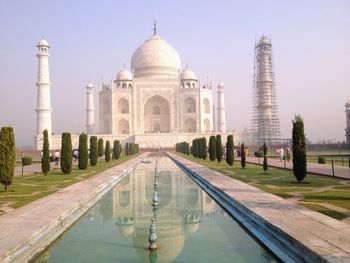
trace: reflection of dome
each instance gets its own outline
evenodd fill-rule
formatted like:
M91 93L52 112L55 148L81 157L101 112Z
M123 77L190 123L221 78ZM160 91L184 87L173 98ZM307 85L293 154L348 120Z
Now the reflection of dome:
M157 259L161 262L171 262L175 260L177 256L181 254L184 245L185 239L181 225L158 226L156 222L156 226L157 242L158 248L156 252L157 254ZM150 253L147 248L149 244L148 241L149 227L136 228L136 234L133 238L133 243L135 247L140 248L136 250L144 262L148 261L149 253Z
M186 68L187 69L184 69L181 73L181 77L180 75L181 80L196 80L196 76L195 76L194 72Z
M130 81L132 80L132 76L131 72L124 68L120 70L117 75L117 81Z
M186 224L185 227L185 231L190 234L192 234L198 231L200 225L199 221L198 223Z
M186 232L190 233L191 234L195 233L199 228L200 224L200 219L199 215L195 214L189 214L184 216L184 225Z
M121 224L119 227L118 225L119 232L124 236L122 237L127 238L133 235L134 231L134 225L122 226Z
M142 45L137 48L132 57L131 63L131 67L134 71L135 77L139 77L147 75L160 76L178 76L178 72L181 67L181 61L179 56L176 50L164 40L157 35L153 35L152 37L145 41Z

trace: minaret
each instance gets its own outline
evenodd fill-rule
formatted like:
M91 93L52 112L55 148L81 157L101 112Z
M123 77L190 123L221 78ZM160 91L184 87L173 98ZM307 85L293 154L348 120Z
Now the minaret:
M87 118L86 122L87 134L93 134L94 126L95 126L94 119L94 110L93 91L93 86L91 82L89 82L86 88L88 90L86 91L87 97L87 106L86 110Z
M43 37L37 46L38 48L38 55L37 53L38 61L38 79L36 84L38 89L37 98L37 106L36 110L37 114L37 130L36 132L37 136L41 136L43 132L46 128L50 137L51 133L52 135L52 130L51 111L52 113L51 102L50 87L51 85L49 77L49 55L48 51L49 47L48 43Z
M217 88L218 88L218 125L217 129L219 133L226 133L226 126L225 113L224 94L224 84L220 81Z
M348 100L345 105L346 122L346 126L345 133L346 131L345 137L346 135L346 143L349 144L350 144L350 103Z

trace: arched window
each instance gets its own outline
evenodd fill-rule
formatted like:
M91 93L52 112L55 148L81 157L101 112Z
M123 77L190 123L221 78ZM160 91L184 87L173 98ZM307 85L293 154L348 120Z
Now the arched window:
M119 98L118 105L118 113L126 114L129 113L129 103L127 99L123 98L121 98L120 100Z
M125 89L127 88L127 84L126 83L122 83L122 88Z
M128 121L127 121L123 119L119 121L118 124L118 134L129 134L129 125Z
M210 113L210 104L208 99L206 97L203 101L204 111L206 113Z
M187 113L195 113L196 111L196 104L195 100L191 97L189 97L185 99L185 108Z

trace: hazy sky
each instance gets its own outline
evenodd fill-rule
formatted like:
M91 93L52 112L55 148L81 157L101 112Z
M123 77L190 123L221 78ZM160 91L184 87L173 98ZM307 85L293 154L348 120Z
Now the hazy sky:
M209 77L215 85L221 80L225 83L226 116L229 130L240 130L250 127L254 40L262 34L270 35L273 46L277 95L282 134L284 138L291 138L291 121L295 113L300 113L304 118L307 137L312 140L329 139L344 140L345 117L344 104L350 97L350 1L333 0L275 1L270 0L258 1L70 1L30 1L0 0L0 126L9 125L14 126L17 145L31 145L36 131L36 108L37 50L36 45L43 34L51 46L50 66L53 130L54 134L69 131L76 133L85 131L86 85L90 79L95 86L96 121L98 118L98 105L97 84L102 75L106 81L114 78L124 63L129 68L132 55L138 46L152 34L153 20L157 20L158 33L174 47L181 56L183 67L187 64L203 82Z

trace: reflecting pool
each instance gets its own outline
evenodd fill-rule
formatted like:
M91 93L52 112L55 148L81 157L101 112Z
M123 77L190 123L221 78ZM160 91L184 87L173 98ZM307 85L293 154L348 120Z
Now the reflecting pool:
M34 262L198 262L277 262L276 258L249 235L208 195L190 178L183 172L167 157L158 157L158 172L155 179L155 169L156 157L150 157L151 163L143 163L108 193L67 231L41 254ZM155 219L157 242L158 249L153 252L148 251L151 219ZM153 207L154 191L157 190L158 205Z

